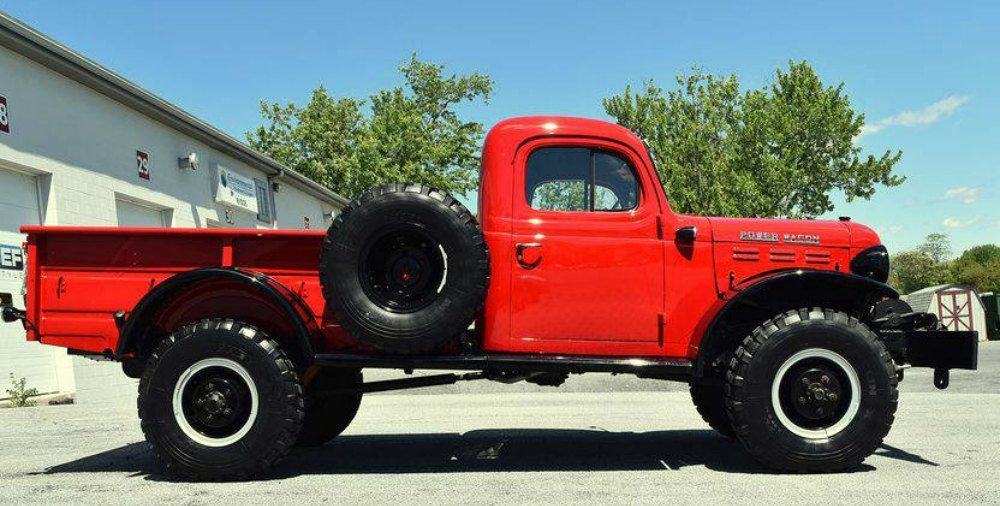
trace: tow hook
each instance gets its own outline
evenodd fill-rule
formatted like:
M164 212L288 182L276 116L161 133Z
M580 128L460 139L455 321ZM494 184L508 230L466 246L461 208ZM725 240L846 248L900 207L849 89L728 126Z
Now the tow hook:
M18 309L11 305L3 305L0 311L2 314L2 320L6 323L12 323L16 321L26 321L26 312Z
M936 388L943 390L949 386L950 374L949 369L934 369L934 375L933 382Z

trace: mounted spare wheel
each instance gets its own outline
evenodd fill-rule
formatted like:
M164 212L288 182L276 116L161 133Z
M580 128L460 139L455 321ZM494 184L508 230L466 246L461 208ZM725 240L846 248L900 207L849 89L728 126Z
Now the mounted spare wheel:
M445 192L417 184L393 184L368 190L351 203L333 222L324 241L319 272L327 305L341 324L361 342L392 353L413 353L433 351L454 340L466 330L483 304L489 279L488 250L474 217L463 205Z

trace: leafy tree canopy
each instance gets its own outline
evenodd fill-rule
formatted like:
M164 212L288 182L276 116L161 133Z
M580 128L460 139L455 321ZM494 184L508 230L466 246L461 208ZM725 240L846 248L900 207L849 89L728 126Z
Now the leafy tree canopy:
M890 260L890 273L889 284L902 293L909 293L930 286L951 283L958 283L971 286L979 293L1000 292L1000 246L993 244L981 245L970 248L953 261L948 260L951 250L950 242L945 234L933 233L927 236L924 242L913 250L893 255Z
M309 103L304 106L261 102L261 111L265 124L246 134L249 144L300 173L349 198L372 186L394 182L413 182L429 184L444 190L464 192L475 187L478 179L479 145L484 131L483 124L462 120L455 108L462 103L489 100L494 85L489 77L478 73L445 76L443 66L424 62L413 56L399 68L405 79L405 86L378 91L366 99L332 97L322 85L315 90Z
M924 243L917 247L917 251L926 255L932 259L936 263L944 262L951 255L951 247L950 242L946 234L940 233L932 233L926 236Z
M842 85L826 86L807 62L790 62L787 69L777 69L773 85L743 92L735 75L713 76L697 69L676 79L677 88L666 92L650 80L640 92L627 86L622 94L604 99L605 112L649 142L673 208L693 214L762 217L812 217L832 210L831 191L841 191L849 202L856 198L870 199L878 185L897 186L905 180L891 171L902 153L886 151L882 156L865 155L854 142L864 123L864 115L854 112Z
M950 282L950 272L947 265L936 261L924 252L918 250L903 252L892 256L890 260L890 271L889 284L901 293L906 294L931 286L943 284Z
M952 263L951 269L954 279L959 283L970 285L980 293L992 292L1000 294L1000 247L995 244L988 244L974 247L966 251Z

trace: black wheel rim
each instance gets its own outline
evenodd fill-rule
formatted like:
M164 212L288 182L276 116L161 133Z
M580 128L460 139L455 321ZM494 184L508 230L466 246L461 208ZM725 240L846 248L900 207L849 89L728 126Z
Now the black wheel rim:
M783 377L779 387L779 396L782 409L791 421L800 427L811 430L827 429L841 420L848 410L852 394L849 378L841 367L827 359L815 357L798 361Z
M189 380L182 393L182 405L185 419L192 428L206 437L217 439L232 436L244 426L251 415L252 399L250 388L236 372L224 367L209 367L195 373Z
M392 312L405 313L414 312L426 307L436 300L446 273L446 257L436 241L424 230L395 228L376 235L362 251L359 276L362 288L368 298L381 308Z

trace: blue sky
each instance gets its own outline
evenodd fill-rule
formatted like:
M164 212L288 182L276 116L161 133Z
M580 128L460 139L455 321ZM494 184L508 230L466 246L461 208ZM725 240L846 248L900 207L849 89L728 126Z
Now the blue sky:
M364 97L376 89L400 83L396 67L414 50L424 59L445 64L451 72L487 72L495 81L496 91L489 104L463 107L464 114L489 126L504 117L529 114L562 114L604 118L600 99L650 77L669 87L675 75L697 64L714 73L738 73L745 87L768 84L775 68L792 59L808 59L827 83L844 83L856 109L865 113L869 125L857 144L874 153L899 148L905 153L897 171L910 179L901 187L879 190L870 202L839 203L831 216L848 215L878 230L891 251L914 247L928 232L948 232L957 253L971 245L1000 241L1000 206L997 202L1000 86L1000 5L995 2L795 2L758 5L754 2L349 2L79 2L7 0L0 8L238 138L259 123L258 100L304 102L313 88L322 83L335 95Z

